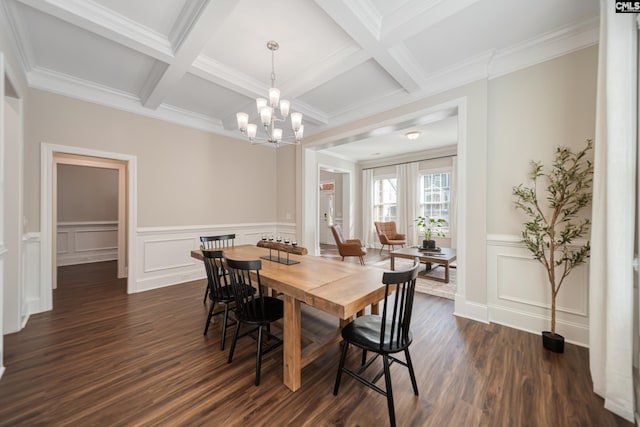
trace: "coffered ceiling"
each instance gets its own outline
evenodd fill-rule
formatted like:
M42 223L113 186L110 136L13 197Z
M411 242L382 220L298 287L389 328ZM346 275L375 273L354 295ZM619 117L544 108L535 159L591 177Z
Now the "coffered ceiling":
M304 113L305 137L482 78L492 78L597 43L599 2L594 0L249 0L1 0L0 25L8 25L30 86L218 133L237 137L235 113L242 110L255 116L255 97L265 97L270 86L271 56L265 45L271 39L281 44L275 56L276 85L291 103L291 110Z

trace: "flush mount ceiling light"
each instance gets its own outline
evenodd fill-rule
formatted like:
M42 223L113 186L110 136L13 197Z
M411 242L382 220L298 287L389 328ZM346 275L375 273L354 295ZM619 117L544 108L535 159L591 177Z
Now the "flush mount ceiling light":
M256 98L257 111L264 131L265 136L257 136L257 125L253 123L249 123L249 114L242 112L236 113L238 129L248 138L252 144L261 144L270 143L277 147L286 144L299 144L302 140L304 129L304 125L302 125L302 113L294 112L290 114L291 129L293 134L287 136L283 135L283 129L275 127L277 122L284 122L289 115L290 103L288 100L280 99L280 90L275 87L275 72L274 61L275 51L279 49L279 44L274 41L268 41L267 48L271 51L272 59L271 86L268 93L269 93L268 99L262 98ZM276 108L279 108L280 116L276 113Z
M412 131L405 133L405 135L409 140L414 140L420 137L421 133L422 132L416 131Z

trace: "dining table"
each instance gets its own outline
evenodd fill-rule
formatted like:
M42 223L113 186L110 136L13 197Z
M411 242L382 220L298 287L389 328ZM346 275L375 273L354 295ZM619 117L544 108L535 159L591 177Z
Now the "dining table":
M260 273L261 285L273 290L283 298L284 313L282 322L283 334L283 384L292 391L298 390L301 386L303 368L315 360L329 348L341 341L341 328L352 320L354 315L361 313L370 305L373 314L378 314L378 304L385 296L385 286L381 281L383 271L378 268L334 260L322 257L290 254L290 258L299 262L294 264L287 264L263 259ZM336 329L327 336L319 337L314 334L312 338L305 337L303 347L302 308L303 304L313 307L338 318ZM252 245L239 245L225 250L224 257L236 260L256 260L270 253L267 249ZM203 260L202 250L191 250L191 257Z

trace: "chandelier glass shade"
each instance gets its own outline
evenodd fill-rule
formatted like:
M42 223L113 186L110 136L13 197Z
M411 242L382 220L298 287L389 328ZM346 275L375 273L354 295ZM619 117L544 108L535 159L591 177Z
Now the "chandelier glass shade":
M289 144L298 144L302 141L304 130L304 126L302 123L302 113L296 112L290 112L290 102L285 99L280 99L280 90L275 87L275 73L274 60L275 52L279 47L278 43L274 41L268 41L267 48L272 52L272 61L271 86L268 92L268 99L260 97L256 99L256 107L260 125L249 122L249 114L242 112L236 114L238 128L242 134L246 136L252 144L272 144L278 146ZM286 122L288 117L292 134L284 135L282 127L276 127L281 123ZM262 130L263 135L258 135L258 130L259 126Z

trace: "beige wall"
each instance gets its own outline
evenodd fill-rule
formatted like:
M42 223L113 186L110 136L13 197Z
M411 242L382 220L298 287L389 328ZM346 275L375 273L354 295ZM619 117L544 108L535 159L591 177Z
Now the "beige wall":
M595 109L597 58L597 45L580 51L489 81L488 207L487 230L489 234L520 234L522 223L527 219L513 208L512 187L521 183L528 184L529 161L540 160L546 165L551 164L555 147L559 145L582 148L586 138L593 138L595 130Z
M118 170L74 165L59 164L57 172L57 218L58 222L118 221Z
M28 219L28 231L38 231L40 226L40 143L46 143L73 146L137 156L138 172L138 227L176 226L272 222L276 220L276 149L252 146L244 141L218 135L38 90L29 90L25 110L25 214Z
M295 223L296 219L296 199L295 195L296 191L296 146L291 145L281 147L276 150L277 162L277 221L284 223Z

